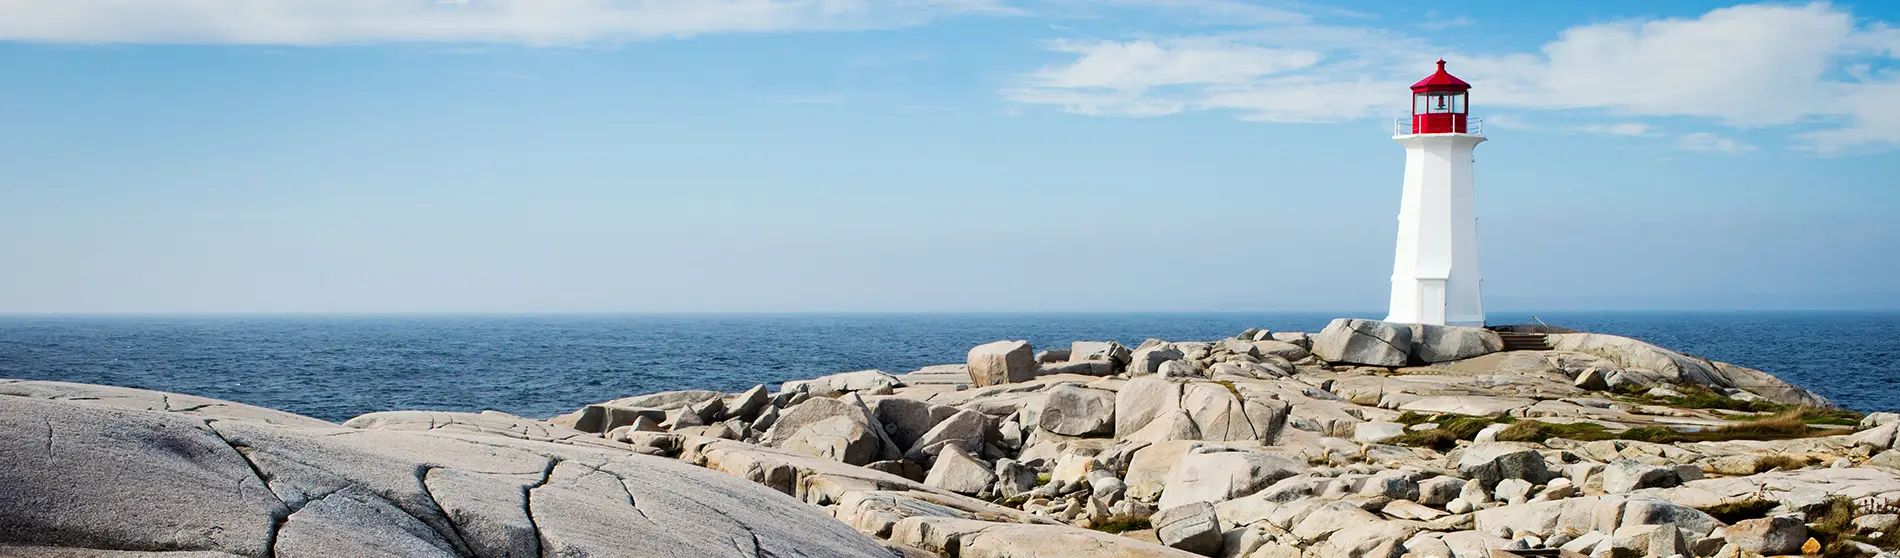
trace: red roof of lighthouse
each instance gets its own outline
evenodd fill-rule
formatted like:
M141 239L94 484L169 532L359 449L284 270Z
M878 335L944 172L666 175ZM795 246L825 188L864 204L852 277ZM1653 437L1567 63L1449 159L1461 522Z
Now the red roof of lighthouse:
M1470 84L1446 72L1445 67L1446 62L1441 59L1437 61L1438 67L1436 73L1412 85L1411 89L1415 92L1438 91L1465 91L1471 88Z

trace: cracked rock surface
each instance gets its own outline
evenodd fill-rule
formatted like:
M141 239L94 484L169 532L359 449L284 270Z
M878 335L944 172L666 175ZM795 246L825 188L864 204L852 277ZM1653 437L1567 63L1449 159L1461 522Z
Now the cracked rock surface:
M608 446L598 437L582 444L556 441L567 433L536 430L539 440L512 436L483 415L438 413L437 422L468 427L420 428L408 419L403 429L359 429L223 402L180 412L179 399L198 405L211 400L136 390L39 382L8 382L0 399L0 556L251 556L447 556L480 557L567 556L698 557L892 556L883 546L812 508L767 488L706 469Z

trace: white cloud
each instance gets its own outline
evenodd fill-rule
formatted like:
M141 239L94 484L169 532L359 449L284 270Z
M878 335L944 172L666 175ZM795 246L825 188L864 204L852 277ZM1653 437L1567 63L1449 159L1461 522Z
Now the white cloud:
M1677 139L1676 146L1681 149L1705 153L1731 155L1738 155L1754 151L1757 147L1742 143L1733 139L1706 132L1699 132L1682 135Z
M1175 16L1191 23L1230 25L1306 23L1312 17L1299 11L1240 0L1041 0L1054 15L1060 16L1094 18L1106 9L1133 8Z
M1884 22L1860 24L1850 12L1824 3L1802 5L1743 5L1713 10L1698 17L1628 21L1578 26L1565 30L1535 52L1453 54L1422 39L1376 28L1298 23L1265 26L1251 32L1115 43L1122 49L1142 48L1144 57L1107 57L1096 51L1062 50L1080 55L1069 64L1041 70L1004 95L1024 103L1052 102L1066 110L1094 114L1157 114L1193 110L1234 110L1244 119L1277 122L1333 121L1404 115L1403 87L1429 72L1432 56L1444 51L1453 71L1476 85L1471 103L1477 113L1494 108L1560 111L1566 117L1604 121L1583 126L1582 131L1649 136L1659 132L1642 118L1678 117L1731 128L1785 127L1800 147L1825 154L1900 147L1900 75L1874 71L1900 59L1900 30ZM1156 69L1143 63L1158 60L1221 60L1205 67L1179 63L1168 66L1167 82L1183 86L1157 89L1083 87L1050 78L1074 71L1097 75L1151 75ZM1233 68L1279 68L1272 72L1235 71ZM1111 106L1134 107L1140 111L1104 110Z
M1193 45L1189 48L1164 47L1150 41L1113 42L1102 41L1085 44L1060 41L1051 46L1054 50L1081 54L1081 60L1059 68L1045 69L1039 76L1038 85L1059 88L1102 88L1122 90L1139 90L1158 86L1196 84L1237 84L1268 75L1309 67L1319 62L1321 54L1309 51L1269 48L1218 42Z
M1648 124L1632 122L1618 122L1620 123L1595 124L1580 126L1577 131L1592 133L1631 136L1643 136L1654 135L1659 132L1656 127Z
M1604 108L1632 114L1702 116L1737 125L1786 124L1810 115L1812 103L1825 92L1824 76L1855 35L1853 16L1819 3L1806 6L1748 5L1714 10L1696 19L1673 19L1580 26L1563 31L1557 40L1544 45L1541 60L1517 56L1495 61L1476 58L1471 77L1486 78L1487 98L1513 105L1546 108Z
M921 24L934 18L969 13L1013 13L997 0L301 0L0 0L0 40L67 43L164 43L308 45L391 42L489 42L543 45L632 40L731 32L886 28Z

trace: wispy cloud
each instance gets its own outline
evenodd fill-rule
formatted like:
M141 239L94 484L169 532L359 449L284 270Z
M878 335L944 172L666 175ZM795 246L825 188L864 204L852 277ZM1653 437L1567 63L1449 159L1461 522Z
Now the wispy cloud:
M400 42L475 42L556 45L642 40L716 33L890 28L916 25L955 15L1020 13L994 0L572 0L0 0L0 40L64 43L166 43L311 45Z
M1676 146L1681 149L1704 153L1728 155L1738 155L1748 153L1756 150L1755 146L1742 143L1736 140L1711 133L1700 132L1682 135L1677 139Z
M1419 27L1429 30L1442 30L1461 27L1466 27L1474 25L1475 21L1467 16L1461 15L1453 17L1446 17L1436 11L1429 11L1425 21L1419 24Z
M1310 15L1298 10L1242 0L1040 0L1044 11L1056 16L1077 17L1097 17L1103 10L1134 9L1160 13L1190 24L1209 24L1234 25L1305 23L1311 19Z
M1578 131L1593 133L1629 136L1647 136L1656 135L1660 132L1656 127L1648 124L1633 122L1620 122L1616 123L1592 124L1577 127Z
M1002 92L1006 98L1022 103L1050 104L1075 113L1148 116L1200 110L1231 110L1244 119L1273 122L1336 121L1403 114L1406 108L1394 94L1429 70L1432 59L1442 52L1459 75L1477 84L1473 106L1561 112L1569 119L1600 119L1584 131L1631 135L1658 133L1643 117L1683 117L1722 128L1785 128L1802 148L1825 154L1900 147L1900 73L1876 70L1900 62L1900 31L1885 22L1862 22L1843 8L1819 3L1804 5L1757 4L1718 9L1693 18L1633 20L1567 28L1535 52L1458 53L1399 31L1358 25L1330 25L1309 21L1259 26L1255 31L1086 43L1055 41L1050 48L1077 56L1073 61L1038 70ZM1166 87L1143 87L1139 80L1081 82L1059 78L1075 75L1166 75Z
M845 95L838 93L822 93L818 94L787 94L769 95L764 97L765 102L772 104L789 105L832 104L840 104L848 100Z

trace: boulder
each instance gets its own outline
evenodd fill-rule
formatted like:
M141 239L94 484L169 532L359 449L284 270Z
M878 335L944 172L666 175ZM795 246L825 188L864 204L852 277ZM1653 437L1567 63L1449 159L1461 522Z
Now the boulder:
M1437 363L1468 359L1500 351L1504 348L1502 338L1494 332L1482 328L1434 325L1408 324L1411 334L1410 357L1416 361L1426 363Z
M882 395L892 393L895 388L906 386L903 382L894 376L878 370L865 370L829 375L809 380L784 382L781 387L781 391L792 391L802 386L812 394L832 395L855 392L861 392L867 395Z
M1440 476L1426 479L1419 481L1419 503L1432 506L1443 506L1459 496L1467 481L1454 477Z
M1865 535L1870 535L1876 533L1888 533L1900 528L1900 514L1890 513L1875 513L1859 516L1853 519L1852 524L1858 533Z
M924 483L929 486L963 494L972 495L987 491L997 480L997 475L991 471L990 467L955 445L944 446L927 475Z
M1281 341L1265 340L1253 342L1255 349L1259 354L1276 356L1291 362L1299 361L1311 356L1310 351L1298 345Z
M873 415L884 427L888 436L897 447L906 448L914 447L920 438L947 419L961 411L954 407L932 404L921 400L898 396L872 398L867 404Z
M1115 428L1116 392L1070 385L1059 385L1048 389L1042 405L1038 422L1039 427L1050 432L1067 436L1088 436L1112 434Z
M1376 474L1369 478L1364 479L1358 491L1362 495L1376 496L1394 500L1415 500L1419 498L1419 487L1414 474L1399 473L1394 471L1388 471Z
M1013 498L1035 489L1038 481L1038 474L1036 470L1012 459L1004 458L997 461L995 469L997 480L997 493L1006 498Z
M1665 383L1690 383L1707 386L1736 387L1718 372L1712 363L1675 352L1633 339L1611 335L1587 333L1549 334L1548 341L1554 350L1584 353L1607 359L1617 364L1626 373L1636 369L1656 374ZM1613 387L1618 383L1613 375L1611 383ZM1653 381L1643 385L1654 385Z
M862 465L881 460L898 458L896 449L886 441L881 425L875 424L867 409L843 400L827 398L813 398L786 410L764 436L765 445L804 455L830 459L853 465Z
M1615 530L1607 543L1611 557L1666 558L1676 556L1691 556L1695 554L1676 526L1667 524L1652 524L1621 527Z
M1347 501L1334 501L1321 504L1296 522L1290 530L1292 534L1306 541L1316 541L1336 532L1359 526L1384 522L1376 515L1367 511L1358 503Z
M1116 373L1112 362L1106 361L1066 361L1055 363L1045 363L1040 365L1037 375L1050 375L1067 374L1089 376L1108 376Z
M1543 457L1537 450L1526 446L1508 443L1475 443L1463 450L1458 460L1458 469L1460 476L1479 481L1487 489L1495 487L1498 482L1508 478L1522 479L1538 485L1546 482L1550 476Z
M1084 342L1080 341L1072 343L1068 361L1103 361L1111 363L1117 373L1132 360L1132 352L1126 347L1117 342L1110 341L1104 342Z
M1151 517L1151 522L1161 543L1169 547L1206 556L1214 556L1222 547L1222 530L1213 505L1204 501L1161 510Z
M1126 496L1148 502L1154 502L1163 491L1174 466L1189 452L1200 446L1199 442L1179 440L1148 444L1136 450L1123 476L1127 489Z
M770 403L770 397L764 385L756 385L735 397L733 402L728 406L731 411L731 415L742 420L751 421L757 418L759 413Z
M969 533L959 536L959 549L955 555L962 558L1193 558L1198 555L1125 536L1064 526L1030 525L1016 525L992 523L983 523Z
M660 409L641 407L629 407L607 404L594 404L583 407L573 426L575 430L592 433L605 433L619 427L633 424L639 419L644 418L653 423L664 422L667 418L667 412Z
M1326 328L1312 339L1312 353L1320 358L1330 362L1392 367L1405 366L1409 361L1412 342L1410 329L1403 325L1371 320L1343 319L1334 319Z
M1679 485L1680 481L1675 468L1650 465L1628 459L1617 459L1609 462L1603 472L1603 490L1610 493L1624 493L1645 488L1665 488Z
M998 341L974 347L968 354L967 369L973 384L978 387L1030 381L1037 376L1037 368L1033 348L1027 341Z
M1117 437L1125 438L1144 428L1158 417L1180 409L1182 384L1154 375L1135 377L1125 383L1117 393L1115 403L1115 433Z
M926 462L938 455L948 447L956 447L967 453L979 454L983 451L985 441L998 438L992 418L980 412L967 410L958 410L948 418L940 422L930 430L917 438L916 442L905 453L906 457L915 461Z
M1406 553L1402 543L1420 531L1416 523L1409 521L1369 521L1349 525L1328 535L1325 540L1315 546L1312 555L1318 557L1362 557L1395 558Z
M1771 402L1787 405L1795 405L1828 408L1834 405L1826 398L1794 385L1765 372L1721 362L1712 362L1721 381L1715 385L1740 389Z
M1064 362L1069 361L1072 353L1070 349L1051 349L1037 352L1035 356L1036 361L1041 364L1047 364Z
M1877 467L1896 471L1900 471L1900 449L1882 451L1867 460L1861 465L1867 467Z
M1305 466L1288 458L1259 452L1239 451L1221 451L1212 453L1188 453L1177 461L1170 470L1157 507L1163 509L1199 502L1218 503L1260 490L1279 480L1304 472Z
M1659 499L1638 497L1630 499L1618 505L1612 501L1599 503L1595 510L1599 521L1608 517L1620 517L1620 526L1667 524L1677 526L1685 538L1693 540L1708 536L1717 528L1721 526L1722 522L1702 511L1677 503Z
M1787 516L1741 520L1725 529L1724 539L1745 551L1768 556L1789 555L1800 553L1802 545L1808 538L1808 528L1799 518Z
M1494 489L1494 498L1509 505L1520 505L1528 502L1530 493L1535 485L1523 479L1511 478L1500 481Z
M1577 374L1573 381L1573 385L1578 388L1596 391L1601 391L1610 389L1607 374L1599 368L1587 368Z
M1185 352L1166 343L1162 343L1150 346L1144 342L1144 347L1133 351L1127 369L1127 373L1132 376L1159 374L1162 363L1186 358Z
M1247 441L1268 439L1273 432L1275 421L1284 421L1284 411L1276 418L1274 409L1263 403L1253 403L1244 401L1232 390L1223 384L1211 382L1191 382L1184 387L1181 405L1190 417L1201 439L1213 441Z
M1896 439L1900 437L1900 423L1889 423L1882 425L1876 426L1851 435L1847 440L1852 444L1876 452L1896 447Z
M145 555L216 556L501 556L570 555L679 557L725 555L740 544L762 555L797 555L890 556L879 544L812 508L755 484L673 460L606 448L519 438L502 432L449 428L349 428L315 421L271 422L112 406L112 400L64 401L7 396L0 422L0 514L0 541L39 547L41 556ZM366 420L359 425L397 426L405 420Z
M1156 371L1159 376L1173 379L1192 378L1202 378L1207 377L1206 373L1192 361L1183 359L1164 361Z

